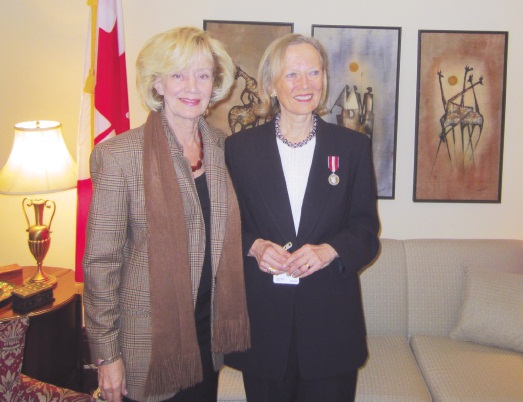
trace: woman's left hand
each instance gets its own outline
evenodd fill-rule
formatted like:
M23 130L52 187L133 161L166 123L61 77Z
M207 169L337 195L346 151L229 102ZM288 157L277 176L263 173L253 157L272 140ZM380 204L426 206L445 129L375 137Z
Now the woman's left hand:
M338 255L334 248L328 244L325 243L320 245L316 245L306 244L291 254L284 265L286 272L296 278L303 278L308 276L330 264Z

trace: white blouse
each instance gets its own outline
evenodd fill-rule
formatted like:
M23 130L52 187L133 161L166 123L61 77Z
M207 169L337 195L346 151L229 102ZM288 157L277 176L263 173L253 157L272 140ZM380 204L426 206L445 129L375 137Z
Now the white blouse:
M310 141L301 147L294 148L290 147L277 138L277 143L284 174L293 217L296 235L298 231L301 215L302 206L311 167L317 137L313 137Z

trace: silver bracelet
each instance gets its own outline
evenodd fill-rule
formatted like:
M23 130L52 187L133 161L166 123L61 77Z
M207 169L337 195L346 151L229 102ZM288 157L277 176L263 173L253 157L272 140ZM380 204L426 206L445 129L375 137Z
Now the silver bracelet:
M104 359L101 358L96 361L96 365L99 366L107 365L116 362L121 357L121 353L120 353L116 356L114 356L110 358Z

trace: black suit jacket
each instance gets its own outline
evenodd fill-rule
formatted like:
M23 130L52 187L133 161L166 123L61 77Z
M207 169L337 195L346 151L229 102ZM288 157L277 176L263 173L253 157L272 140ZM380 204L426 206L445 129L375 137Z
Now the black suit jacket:
M359 271L375 257L379 248L378 232L379 224L376 207L376 187L371 158L370 143L367 137L354 131L325 122L318 118L316 146L303 203L300 225L296 235L283 171L276 141L274 122L235 134L226 140L226 160L238 197L242 218L244 265L248 308L251 322L251 349L243 353L236 353L226 356L227 365L268 378L283 379L287 362L293 319L295 324L301 375L311 379L337 375L361 366L367 358L366 334L362 307ZM270 240L281 245L292 242L291 252L306 244L330 244L340 255L330 265L306 278L301 279L298 286L274 284L272 276L259 270L256 259L246 256L254 241L259 238ZM339 156L339 184L335 186L329 184L328 156Z

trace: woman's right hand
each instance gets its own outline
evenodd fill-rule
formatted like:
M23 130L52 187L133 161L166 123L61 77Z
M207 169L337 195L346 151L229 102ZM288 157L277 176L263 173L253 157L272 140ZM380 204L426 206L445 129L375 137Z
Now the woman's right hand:
M283 266L290 254L289 252L284 249L280 245L267 240L257 239L254 242L249 251L248 255L256 258L259 267L262 272L274 275L285 272Z
M98 367L98 384L101 391L101 395L104 400L110 402L120 402L123 396L127 395L124 364L122 359L118 359L117 361L106 365L102 365Z

